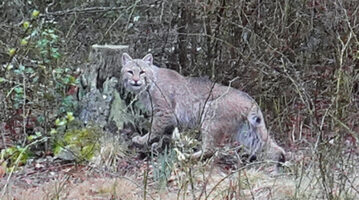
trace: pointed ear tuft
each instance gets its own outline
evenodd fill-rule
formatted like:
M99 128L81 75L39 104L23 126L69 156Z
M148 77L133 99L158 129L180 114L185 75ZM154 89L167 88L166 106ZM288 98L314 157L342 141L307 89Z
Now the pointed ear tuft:
M123 53L122 56L122 61L121 59L122 65L123 66L125 66L128 62L132 61L132 59L127 53Z
M152 54L147 54L142 60L146 63L151 66L153 65L153 58Z

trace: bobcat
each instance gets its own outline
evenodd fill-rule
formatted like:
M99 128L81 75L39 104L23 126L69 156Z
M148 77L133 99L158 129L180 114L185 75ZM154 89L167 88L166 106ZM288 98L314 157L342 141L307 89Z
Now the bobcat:
M145 144L157 137L163 136L166 131L178 127L183 130L199 127L202 137L202 150L191 155L195 158L212 154L214 148L232 142L237 142L246 147L250 156L252 156L264 149L270 159L281 162L285 162L285 151L272 140L268 133L261 110L255 101L246 93L230 87L221 85L201 78L185 77L173 70L158 67L153 64L153 57L150 53L142 59L132 59L127 53L123 53L122 58L121 82L127 91L137 94L140 101L153 117L151 129L149 133L144 136L137 136L132 139L133 143Z

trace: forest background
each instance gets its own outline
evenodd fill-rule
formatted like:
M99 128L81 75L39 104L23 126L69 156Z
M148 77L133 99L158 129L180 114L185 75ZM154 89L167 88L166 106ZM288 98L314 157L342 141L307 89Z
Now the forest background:
M52 146L60 127L78 117L78 93L81 86L80 78L89 62L89 53L93 44L129 45L128 52L138 59L151 52L158 66L173 69L186 76L206 76L215 81L247 92L257 101L265 114L268 129L279 144L292 154L292 164L300 168L289 166L289 171L296 176L293 182L297 185L300 177L316 175L317 185L313 186L319 192L310 198L342 199L358 198L358 148L357 143L359 128L359 2L355 0L217 0L200 1L196 0L129 0L106 1L102 0L53 1L31 0L1 0L0 5L0 79L1 164L3 172L1 176L8 177L31 159L37 159L56 154L57 149ZM289 195L293 198L308 197L307 191L298 186ZM84 134L94 134L98 132L96 128L78 130ZM192 198L205 197L200 193L192 192ZM115 69L113 76L119 76Z

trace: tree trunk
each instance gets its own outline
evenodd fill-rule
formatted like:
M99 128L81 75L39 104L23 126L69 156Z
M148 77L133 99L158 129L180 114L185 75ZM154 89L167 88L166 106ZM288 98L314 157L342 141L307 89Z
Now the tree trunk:
M84 71L81 77L81 85L82 87L79 92L79 119L82 120L85 125L93 124L111 132L115 132L119 129L123 129L123 124L129 119L126 115L126 103L121 99L117 88L119 88L118 80L121 64L121 56L123 52L128 51L128 46L120 45L93 45L89 57L89 62L85 67Z

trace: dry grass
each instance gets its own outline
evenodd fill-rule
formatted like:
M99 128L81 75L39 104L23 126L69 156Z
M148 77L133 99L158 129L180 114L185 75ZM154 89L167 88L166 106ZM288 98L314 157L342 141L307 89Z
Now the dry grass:
M254 163L235 170L228 170L217 164L212 160L205 162L199 162L190 166L191 175L188 174L189 169L183 166L175 165L172 169L171 175L166 180L165 186L161 187L159 181L154 175L157 165L158 160L147 163L143 161L139 163L137 168L122 177L109 176L107 172L102 170L100 174L92 175L85 177L79 173L62 176L34 187L23 187L14 185L10 185L3 199L9 200L16 199L23 200L40 199L143 199L145 194L147 199L249 199L264 200L271 199L275 200L284 199L328 199L323 188L322 179L318 162L311 158L297 157L299 159L287 162L285 169L281 172L276 172L272 166L269 166L265 163ZM359 181L358 162L354 163L347 163L347 172L346 182L340 183L341 178L344 174L338 169L334 174L335 181L332 190L334 199L355 199L359 198Z
M15 187L11 188L9 192L4 199L13 200L11 199L26 200L51 199L84 199L82 200L91 199L142 199L141 195L141 191L134 182L124 178L90 178L80 182L73 180L69 180L65 179L55 180L48 182L39 187L27 189L23 189Z

